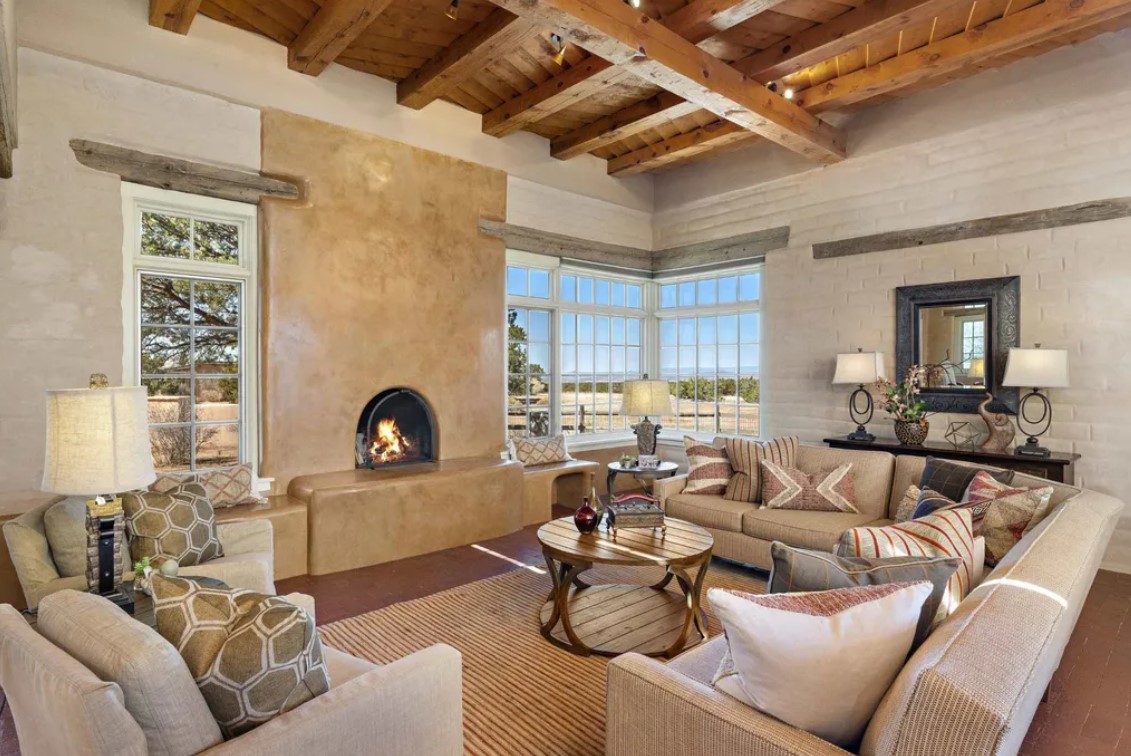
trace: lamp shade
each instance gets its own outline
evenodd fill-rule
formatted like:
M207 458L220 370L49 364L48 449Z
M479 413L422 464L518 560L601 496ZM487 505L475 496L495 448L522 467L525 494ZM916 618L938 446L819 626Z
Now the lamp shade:
M52 390L47 392L47 431L45 461L42 489L48 492L70 495L87 495L113 494L147 486L155 480L149 436L147 412L147 390L144 386L88 389Z
M876 381L883 376L883 354L878 352L864 352L838 354L836 369L833 379L833 384L868 384Z
M650 380L646 378L642 380L625 381L621 413L630 416L656 416L669 415L673 412L668 382L661 380Z
M1010 348L1003 385L1013 387L1044 388L1063 388L1069 386L1068 371L1068 358L1066 350L1037 348Z
M979 378L985 378L985 362L984 358L973 358L969 360L969 368L966 374L970 377Z

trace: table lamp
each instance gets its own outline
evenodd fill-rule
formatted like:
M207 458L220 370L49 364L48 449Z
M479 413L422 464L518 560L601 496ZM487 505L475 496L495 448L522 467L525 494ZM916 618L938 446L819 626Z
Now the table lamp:
M133 600L121 589L122 573L119 556L125 541L124 515L118 493L146 487L155 480L149 436L147 410L147 389L143 387L105 387L105 376L92 376L90 389L48 390L47 395L47 435L42 491L86 498L88 550L87 578L89 591L106 597L131 612Z
M875 442L875 436L867 431L865 426L872 419L874 412L874 403L870 392L865 388L865 384L872 384L883 376L883 354L878 352L868 352L858 349L857 353L846 353L838 354L836 368L832 384L857 384L858 388L851 393L849 401L850 417L857 425L857 430L846 437L850 441ZM863 400L863 407L858 406Z
M984 383L985 373L985 358L970 358L967 373L967 377L978 379Z
M627 416L643 416L643 421L631 427L637 437L638 451L640 455L655 455L657 439L662 426L650 422L649 416L661 416L673 413L669 384L663 380L650 380L646 373L641 380L625 381L621 412Z
M1042 349L1039 343L1033 348L1010 348L1004 377L1002 385L1008 387L1028 387L1032 390L1022 398L1018 410L1018 427L1029 436L1026 443L1015 448L1015 454L1025 456L1048 457L1052 451L1039 445L1038 438L1049 430L1052 420L1052 407L1047 397L1039 391L1043 389L1069 387L1067 350ZM1029 426L1028 430L1022 427L1023 423ZM1032 417L1039 410L1040 416Z

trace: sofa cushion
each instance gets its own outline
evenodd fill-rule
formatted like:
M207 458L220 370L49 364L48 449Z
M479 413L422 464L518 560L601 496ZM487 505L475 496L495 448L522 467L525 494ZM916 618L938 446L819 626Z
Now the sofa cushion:
M733 532L742 532L744 514L758 510L754 505L744 502L731 501L719 496L680 493L666 498L665 512L668 516L688 521L704 527Z
M254 478L250 463L230 468L184 473L163 473L149 486L149 490L161 493L169 492L188 482L196 482L203 486L207 497L214 507L223 508L260 500L255 494L253 488Z
M702 443L689 436L684 436L684 447L689 467L684 491L690 494L724 495L733 472L723 445Z
M44 529L56 567L61 577L70 577L85 576L87 564L87 533L86 529L87 509L85 501L77 497L71 497L55 503L44 514Z
M985 507L985 514L980 532L985 539L986 549L985 557L987 565L994 565L1019 541L1024 534L1040 523L1049 513L1053 487L1024 488L999 482L985 471L979 471L971 482L962 505L977 508Z
M543 438L524 438L514 441L514 458L523 464L532 466L549 464L567 461L571 459L567 451L566 443L564 434Z
M201 564L224 555L218 536L215 513L202 485L195 483L187 483L164 493L151 492L129 493L122 497L131 554L135 560L148 556L155 567L169 557L182 566Z
M899 507L908 488L913 486L918 490L920 481L925 464L925 458L907 454L895 456L894 470L888 508L888 517L898 520L897 514Z
M169 756L196 753L222 742L221 733L185 664L175 648L150 627L131 618L106 599L89 593L67 590L48 595L40 604L37 627L42 634L89 669L102 680L118 684L122 690L125 706L141 728L150 754Z
M791 546L832 552L846 530L868 524L886 524L887 520L878 522L871 514L771 509L752 509L743 514L742 533L768 541L781 541Z
M762 479L762 495L767 508L817 511L858 512L855 502L855 482L851 464L847 463L831 471L810 474L794 468L780 466L768 461L763 461L761 469Z
M845 464L852 464L852 470L855 480L856 506L859 511L876 519L888 517L888 503L894 468L894 456L886 452L832 449L827 447L801 446L798 450L798 459L796 467L807 473L827 472Z
M1013 470L999 470L954 462L933 457L928 457L919 484L919 489L931 489L954 501L961 501L967 489L979 471L985 471L998 481L1007 484L1012 482L1014 475Z
M323 646L323 652L330 681L333 688L337 688L349 681L381 666L375 663L343 652L328 646Z
M723 437L715 439L715 446L722 445L725 449L733 472L726 489L725 498L735 501L758 502L762 501L760 463L767 461L788 468L796 467L797 451L799 444L797 436L788 436L760 442L740 437Z

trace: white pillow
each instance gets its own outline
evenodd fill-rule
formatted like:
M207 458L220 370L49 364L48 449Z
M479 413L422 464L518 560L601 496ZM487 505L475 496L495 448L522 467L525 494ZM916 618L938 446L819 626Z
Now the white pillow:
M708 599L725 629L729 652L715 676L715 688L765 713L840 746L850 749L857 744L877 706L904 664L912 644L921 611L933 588L929 582L922 581L814 592L758 595L711 588Z

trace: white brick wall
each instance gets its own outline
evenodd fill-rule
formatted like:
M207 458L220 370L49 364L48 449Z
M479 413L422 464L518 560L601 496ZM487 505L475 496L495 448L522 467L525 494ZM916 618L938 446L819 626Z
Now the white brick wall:
M510 175L508 179L507 210L507 221L513 224L606 243L650 249L652 244L652 213L548 186Z
M848 432L847 389L830 385L836 353L862 348L886 353L889 375L894 368L895 286L1006 275L1021 275L1022 341L1069 349L1072 388L1051 392L1056 416L1047 445L1084 455L1076 470L1079 484L1131 499L1131 246L1131 219L1039 231L821 261L812 260L813 242L1131 194L1131 86L1086 101L997 121L884 150L834 166L675 206L657 213L655 235L661 246L688 243L781 225L792 226L791 247L768 255L764 282L764 430L770 434L793 432L810 441ZM1131 519L1126 517L1107 558L1107 566L1131 571ZM893 437L891 423L880 414L870 428L880 436ZM931 417L931 437L940 439L951 417Z

